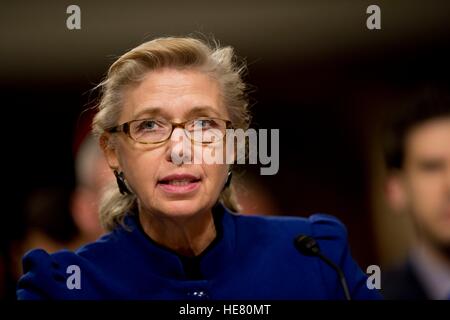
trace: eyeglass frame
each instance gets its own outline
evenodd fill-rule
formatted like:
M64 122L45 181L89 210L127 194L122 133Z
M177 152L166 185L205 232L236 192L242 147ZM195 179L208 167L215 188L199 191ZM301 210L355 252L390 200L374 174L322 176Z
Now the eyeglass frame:
M154 142L142 142L135 139L131 136L130 128L130 124L138 121L152 120L154 121L159 119L155 118L151 118L137 119L128 121L116 126L104 130L109 133L118 133L122 132L126 134L129 138L138 143L143 144L158 144L166 141L170 139L172 135L175 128L182 128L186 132L190 132L186 128L186 124L189 122L199 120L206 120L210 119L215 120L220 120L225 122L225 129L231 129L233 128L231 120L214 117L201 117L179 122L173 122L166 119L162 119L168 122L171 126L170 133L166 139L160 141ZM190 138L191 142L197 142L191 136ZM208 143L202 143L205 144L210 144Z

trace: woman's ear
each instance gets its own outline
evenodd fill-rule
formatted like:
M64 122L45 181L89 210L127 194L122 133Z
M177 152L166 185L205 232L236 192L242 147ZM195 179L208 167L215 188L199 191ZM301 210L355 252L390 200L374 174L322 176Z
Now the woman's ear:
M110 168L116 169L119 168L119 163L117 155L117 150L112 140L113 138L111 134L109 133L106 133L102 134L99 140L100 146L105 156L107 162Z
M387 178L385 184L385 194L389 205L395 212L400 213L405 211L407 202L407 194L403 180L404 178L401 172L397 172L393 173L390 173Z

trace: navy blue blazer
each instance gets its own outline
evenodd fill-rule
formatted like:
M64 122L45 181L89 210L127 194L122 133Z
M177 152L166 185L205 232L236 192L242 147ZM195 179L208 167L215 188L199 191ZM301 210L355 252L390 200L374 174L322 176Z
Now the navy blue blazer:
M366 276L351 257L344 225L332 216L317 213L309 218L252 216L235 214L220 205L215 207L214 214L218 234L215 241L203 252L198 262L199 275L192 277L182 259L174 252L158 245L147 236L140 226L138 217L130 212L125 219L126 229L122 225L93 243L82 247L75 252L63 250L51 255L40 249L29 251L23 258L24 274L18 282L17 293L18 299L122 299L201 300L205 299L222 300L253 300L344 299L344 293L335 271L316 257L305 257L297 251L292 240L299 234L310 235L317 240L324 254L342 267L353 299L378 299L382 296L375 290L369 290L366 285ZM78 277L79 287L73 287L74 275ZM73 266L78 269L77 275Z
M402 265L393 267L385 272L383 272L381 290L383 297L388 300L431 300L432 298L428 295L415 270L409 257Z

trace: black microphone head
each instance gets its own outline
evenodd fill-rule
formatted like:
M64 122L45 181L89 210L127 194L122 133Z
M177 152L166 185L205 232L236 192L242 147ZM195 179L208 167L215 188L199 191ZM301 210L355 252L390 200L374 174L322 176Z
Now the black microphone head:
M315 256L319 254L320 253L320 249L318 244L315 239L309 236L305 235L298 235L294 240L294 244L297 249L298 250L303 254L307 256Z

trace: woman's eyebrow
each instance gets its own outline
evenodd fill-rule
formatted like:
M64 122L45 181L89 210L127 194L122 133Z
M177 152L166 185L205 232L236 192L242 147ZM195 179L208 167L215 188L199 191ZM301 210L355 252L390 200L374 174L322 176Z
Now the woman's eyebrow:
M184 118L187 119L191 118L193 116L208 116L223 117L216 109L211 106L204 105L206 106L196 106L190 109L184 114ZM148 117L158 116L162 116L168 119L171 118L164 108L158 107L146 107L133 115L133 119L139 119L143 116Z
M151 117L159 115L163 115L165 113L163 108L157 107L146 107L135 114L133 115L133 119L140 119L142 116Z
M222 117L222 115L214 108L210 106L196 106L192 108L187 112L186 117L195 116L195 115L208 116L213 116Z

